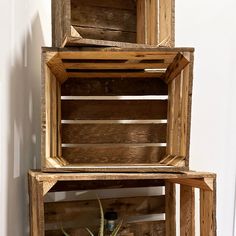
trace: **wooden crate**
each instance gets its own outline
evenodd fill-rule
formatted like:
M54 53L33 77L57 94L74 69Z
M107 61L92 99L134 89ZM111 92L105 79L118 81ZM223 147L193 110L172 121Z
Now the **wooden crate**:
M189 146L192 82L193 48L163 48L148 50L127 50L85 51L43 48L42 109L42 171L75 171L124 172L168 172L188 169L189 163Z
M175 236L177 231L176 224L176 198L175 185L180 183L180 236L195 236L195 188L200 189L200 228L201 236L216 236L216 209L215 174L210 173L188 172L180 174L161 174L145 173L141 174L135 173L109 173L105 175L97 173L51 173L44 173L30 170L29 175L30 225L31 236L58 236L63 234L60 232L61 225L73 236L78 236L89 235L85 232L84 227L88 227L92 229L97 229L99 224L99 209L97 200L92 200L85 194L83 200L78 193L79 190L112 189L114 198L107 198L103 191L104 199L101 198L104 210L110 209L116 210L120 218L125 218L124 223L121 231L123 236L141 236L145 235L154 236ZM147 192L140 194L139 188L145 186L154 186L158 188L149 188ZM64 194L53 196L52 193L63 191ZM122 193L126 195L120 197Z
M52 0L52 28L53 46L59 47L64 46L96 45L105 46L132 47L146 47L145 44L173 47L174 45L174 0L115 0L111 1L107 0Z

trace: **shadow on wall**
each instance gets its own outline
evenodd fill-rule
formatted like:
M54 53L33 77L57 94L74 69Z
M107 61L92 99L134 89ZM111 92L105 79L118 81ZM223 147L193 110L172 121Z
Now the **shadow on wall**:
M7 199L8 199L7 206L8 215L7 216L7 236L23 236L28 235L28 202L27 173L29 169L39 167L40 145L40 105L41 71L41 47L44 43L40 19L38 14L33 17L31 24L31 28L27 33L25 40L20 49L20 54L11 60L9 90L9 128L10 126L8 141L8 174L7 178L8 182Z

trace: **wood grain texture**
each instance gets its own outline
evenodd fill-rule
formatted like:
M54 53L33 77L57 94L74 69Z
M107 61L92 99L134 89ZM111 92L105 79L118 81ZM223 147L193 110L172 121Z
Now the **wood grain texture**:
M166 181L165 186L165 194L166 198L165 203L166 208L165 209L166 215L165 213L166 232L166 236L172 236L176 235L176 195L175 184L169 183L171 182Z
M175 30L174 32L175 25L174 20L175 22L175 7L174 5L175 1L173 0L159 0L159 44L160 42L162 46L173 47L174 45L175 34L174 36Z
M45 203L45 223L54 223L66 221L73 221L77 222L77 227L86 227L89 221L91 225L96 224L98 218L100 214L99 206L97 200L83 200L85 201L55 202L49 202ZM154 197L133 197L110 199L101 199L102 205L105 212L112 209L116 210L120 218L125 217L131 216L152 214L165 213L165 196L156 196Z
M186 235L190 236L194 236L195 234L195 201L194 188L188 186L182 185L180 185L180 236L186 236Z
M125 164L125 163L129 164L142 163L157 163L165 154L165 147L150 147L140 146L142 147L134 146L110 146L89 146L84 145L76 148L70 148L62 147L62 153L63 157L71 164L99 163L108 164L121 163Z
M59 0L61 1L56 0L52 0L52 8L51 6L52 12L52 45L56 47L61 47L66 36L70 36L71 24L71 9L70 0Z
M104 189L126 188L136 188L149 187L153 187L164 186L164 181L162 180L141 180L143 181L137 180L115 180L99 181L93 180L95 181L60 181L55 184L50 190L50 192L71 191L85 190Z
M217 235L216 226L216 180L214 177L214 187L213 191L209 191L203 190L200 191L200 235L203 236L207 236L205 235L211 236L215 236Z
M72 10L71 13L71 23L78 31L83 38L100 39L106 40L117 41L136 42L136 10L135 3L130 0L127 1L127 7L122 7L122 5L126 5L117 0L113 1L113 5L108 2L91 1L83 2L72 0L71 5ZM129 37L127 33L131 33Z
M112 74L110 78L69 78L66 82L62 84L61 91L61 96L107 96L142 95L168 95L168 90L167 85L161 80L157 78L127 78L121 74L120 78L112 78Z
M29 196L29 208L30 232L30 236L44 236L44 215L43 196L43 184L42 182L38 182L35 177L29 174L28 176Z
M146 235L157 236L161 236L165 235L165 221L149 221L145 222L138 222L126 224L122 227L121 231L120 236L142 236ZM79 229L75 226L74 228L70 227L69 229L66 229L68 233L72 236L87 236L88 232L87 231L83 229ZM45 233L46 236L61 236L61 231L59 230L47 230ZM98 233L97 231L97 227L92 227L91 230L96 233Z
M166 124L62 124L62 143L81 144L93 144L116 143L166 143Z
M104 100L94 101L90 100L76 101L71 100L62 101L62 120L105 120L109 119L118 120L140 119L138 120L147 119L167 119L167 101L165 100L120 100L112 100L114 101Z

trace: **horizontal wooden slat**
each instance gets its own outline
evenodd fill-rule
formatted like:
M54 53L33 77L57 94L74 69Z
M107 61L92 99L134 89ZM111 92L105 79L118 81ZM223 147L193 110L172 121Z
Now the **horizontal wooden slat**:
M99 69L99 70L103 69L104 70L109 69L107 70L113 69L111 70L128 69L165 69L171 64L167 63L158 63L160 62L154 63L95 63L75 63L71 62L73 63L63 63L65 69L78 69L95 70Z
M58 181L50 190L50 192L71 191L87 190L102 189L126 188L136 188L160 186L164 186L164 181L162 180L141 180L143 181L137 180L119 180L113 181L115 180L99 181L95 181L97 180L93 181Z
M152 236L162 236L166 235L165 232L165 222L166 221L163 220L159 221L153 221L139 222L131 223L123 225L121 230L120 232L120 236L145 236L143 235ZM71 236L88 236L88 232L84 229L66 229L66 230L70 235ZM46 236L62 236L61 230L47 230L45 233ZM96 227L90 227L91 229L94 233L98 233L98 227L94 226Z
M115 95L113 96L130 95L168 95L168 90L167 86L161 79L155 78L124 78L119 78L89 78L91 79L85 78L71 78L66 81L61 87L61 95L64 96L110 96Z
M71 2L72 10L76 8L78 4L79 5L83 5L92 6L103 7L112 8L123 9L132 10L136 10L136 5L134 1L132 0L126 0L125 4L122 3L124 3L123 0L115 0L111 1L103 0L71 0Z
M87 164L98 163L104 163L106 164L111 163L115 164L116 163L125 163L129 164L136 163L157 163L165 156L166 148L164 147L145 147L141 146L141 147L135 146L137 147L129 146L125 147L107 146L101 146L97 146L92 147L82 146L75 148L62 147L62 156L71 164L82 164L89 163Z
M71 17L71 24L74 26L78 26L98 28L117 30L124 31L136 32L136 12L135 10L112 8L112 6L104 7L91 6L83 4L78 4L73 6Z
M121 59L128 60L149 60L168 59L174 59L178 52L173 50L165 49L165 51L161 49L156 49L158 50L152 49L148 49L140 51L140 49L129 49L129 51L118 51L118 49L115 50L117 51L99 51L99 53L96 51L64 51L60 50L58 53L61 59L96 59L101 60L105 59L109 60L123 60ZM134 51L137 50L139 51Z
M78 26L74 25L74 27L76 30L80 35L82 38L87 39L106 40L118 42L124 42L135 43L136 41L136 32L127 32L118 30L100 29L102 28L86 27Z
M107 143L166 143L166 124L62 124L62 143L82 144L89 143L91 144L96 143L100 144Z
M109 78L118 78L116 79L125 78L155 78L155 79L159 78L165 74L165 70L164 72L154 72L156 73L144 72L143 70L140 72L135 72L129 71L123 72L117 71L107 72L98 72L90 71L90 73L86 72L76 72L70 71L72 72L67 72L68 78L91 78L104 78L102 79Z
M100 214L98 202L97 200L84 200L82 201L60 202L55 202L45 203L45 223L48 223L64 221L78 221L78 226L84 227L87 225L80 225L87 219L89 223L89 217L93 221L98 219ZM114 209L120 217L125 216L125 217L137 215L150 214L165 213L165 196L164 196L144 197L132 197L112 199L101 199L102 205L105 212L110 209Z
M68 100L62 100L61 104L62 110L62 120L94 120L94 119L98 120L115 119L119 120L124 119L128 120L129 119L167 119L167 100L119 100L115 100L111 101L107 100L101 100L97 101L89 100L78 101Z

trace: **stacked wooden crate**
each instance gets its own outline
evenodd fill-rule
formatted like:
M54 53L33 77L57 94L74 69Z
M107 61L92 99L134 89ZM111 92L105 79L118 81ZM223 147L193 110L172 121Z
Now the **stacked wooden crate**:
M160 191L152 195L131 195L102 200L105 210L113 209L126 219L119 235L127 236L158 235L176 236L176 200L175 185L180 183L180 235L195 235L195 209L194 188L200 188L200 231L203 236L216 235L215 208L215 175L211 173L189 172L189 154L193 65L193 48L174 48L174 0L169 0L58 0L52 0L53 47L42 49L42 147L41 151L42 171L29 171L31 236L62 235L61 225L72 235L86 235L85 226L95 230L98 229L96 201L77 198L72 200L68 197L73 191L123 188L123 191L134 192L141 188L158 186ZM48 200L53 192L63 192L66 197L60 201Z

